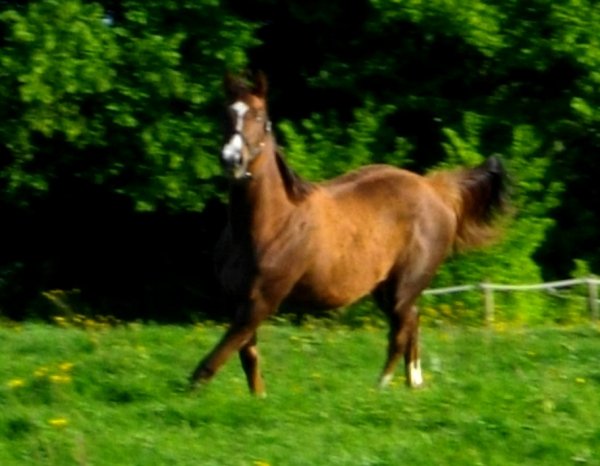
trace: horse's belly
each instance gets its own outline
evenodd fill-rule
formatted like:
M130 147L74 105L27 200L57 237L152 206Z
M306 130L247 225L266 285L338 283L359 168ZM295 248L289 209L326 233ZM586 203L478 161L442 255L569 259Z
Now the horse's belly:
M309 308L317 310L335 309L349 304L368 294L368 290L360 293L354 292L344 292L338 288L334 287L330 288L322 288L298 286L293 290L288 299L291 303L299 305L305 308Z
M295 286L290 296L293 301L318 308L331 309L350 304L372 292L376 286L386 278L389 268L382 263L371 267L364 262L360 264L333 267L319 272L308 272Z

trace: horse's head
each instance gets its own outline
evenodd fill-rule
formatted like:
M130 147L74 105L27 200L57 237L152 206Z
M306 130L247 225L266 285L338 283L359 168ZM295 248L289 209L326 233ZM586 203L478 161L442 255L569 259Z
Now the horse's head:
M225 88L228 98L228 110L230 117L230 125L228 139L222 150L221 160L234 179L239 179L251 178L252 174L250 170L251 163L261 155L271 132L271 124L268 118L266 102L267 82L265 74L259 73L250 81L242 77L227 75L225 79Z

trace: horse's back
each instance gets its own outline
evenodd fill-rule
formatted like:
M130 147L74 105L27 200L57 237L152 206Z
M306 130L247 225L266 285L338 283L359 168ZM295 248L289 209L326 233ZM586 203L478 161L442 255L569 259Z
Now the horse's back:
M320 183L319 186L334 195L342 195L348 192L382 183L386 184L391 183L397 190L398 184L410 183L414 183L423 178L422 176L410 171L384 164L375 164L362 167L335 178Z
M413 221L424 215L445 215L448 209L440 195L428 178L413 172L388 165L379 164L367 166L320 184L324 200L319 202L339 216L351 216L349 220L364 224L370 220L377 222L378 227L384 226L386 220L394 222L396 229L409 219Z
M311 211L315 227L311 243L310 264L296 294L305 296L316 303L321 296L332 307L346 304L370 292L399 268L410 267L411 256L429 257L433 244L423 235L430 236L445 250L450 240L449 228L438 228L442 225L452 226L447 209L436 195L426 178L408 171L385 165L371 165L321 184L311 195ZM436 221L426 221L430 217Z

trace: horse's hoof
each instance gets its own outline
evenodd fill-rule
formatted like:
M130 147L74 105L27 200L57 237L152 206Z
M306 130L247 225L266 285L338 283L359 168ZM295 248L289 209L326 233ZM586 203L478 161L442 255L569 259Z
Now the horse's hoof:
M208 383L209 379L208 377L203 377L202 374L198 374L194 373L189 380L188 387L188 391L192 393L196 393L201 391L202 387Z
M378 383L378 388L381 390L385 389L389 387L393 384L393 375L391 374L386 374L381 377Z
M201 383L198 381L194 380L190 380L188 384L187 391L189 393L193 394L199 392L201 388Z
M412 388L418 388L423 385L423 376L421 368L421 363L419 359L413 361L408 365L407 370L407 379L408 385Z

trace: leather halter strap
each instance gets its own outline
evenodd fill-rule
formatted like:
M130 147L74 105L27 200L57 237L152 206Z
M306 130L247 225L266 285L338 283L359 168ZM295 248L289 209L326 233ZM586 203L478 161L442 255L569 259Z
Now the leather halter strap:
M267 137L271 133L272 129L272 125L270 120L266 120L264 127L264 136L262 140L257 145L253 146L250 144L244 134L240 131L237 130L233 133L240 136L244 145L248 150L250 154L250 161L254 160L262 151L265 145Z

